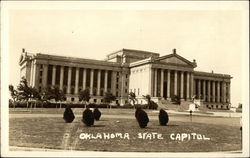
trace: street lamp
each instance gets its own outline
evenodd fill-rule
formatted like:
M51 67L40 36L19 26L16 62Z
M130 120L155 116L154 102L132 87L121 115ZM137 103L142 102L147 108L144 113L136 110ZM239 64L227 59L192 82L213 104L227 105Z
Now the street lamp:
M241 144L241 148L243 151L242 146L243 148L242 142L243 144L242 139L242 116L240 119L240 138Z

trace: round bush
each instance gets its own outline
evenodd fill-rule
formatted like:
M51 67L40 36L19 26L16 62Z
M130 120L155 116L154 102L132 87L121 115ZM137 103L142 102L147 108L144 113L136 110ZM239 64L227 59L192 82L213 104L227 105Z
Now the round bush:
M95 120L99 121L98 120L100 119L101 115L101 113L98 108L95 108L93 112L93 113Z
M86 126L90 126L94 124L94 116L92 111L88 108L87 109L83 111L82 121Z
M75 118L74 114L70 107L66 107L64 112L63 119L64 119L66 123L70 123L73 122L73 121Z
M138 108L135 113L136 118L138 123L140 124L138 125L142 128L145 128L147 125L149 121L149 119L147 113L143 110L139 108Z
M135 117L137 120L137 115L140 110L142 110L142 108L141 107L137 107L135 113Z
M162 109L161 109L159 113L159 121L160 125L162 125L166 126L169 120L169 117L166 111Z

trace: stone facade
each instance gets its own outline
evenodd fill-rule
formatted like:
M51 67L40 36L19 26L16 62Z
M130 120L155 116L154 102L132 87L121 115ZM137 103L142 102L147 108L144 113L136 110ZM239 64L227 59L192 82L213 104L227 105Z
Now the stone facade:
M28 53L23 50L19 63L21 67L21 77L24 76L32 87L36 88L40 91L49 86L58 86L66 95L67 101L79 103L78 94L81 90L88 88L90 89L91 98L90 102L101 103L103 102L104 93L108 91L114 94L117 98L116 103L123 105L129 101L128 96L129 92L133 92L137 95L138 103L145 103L144 96L148 94L157 102L161 100L169 100L175 96L179 96L184 101L189 101L194 98L202 100L207 107L218 108L230 108L230 79L233 78L229 75L194 71L197 65L195 60L191 62L177 54L174 48L172 54L161 56L157 53L136 50L124 49L107 55L106 60L97 60L59 56L37 53L39 54L32 54Z

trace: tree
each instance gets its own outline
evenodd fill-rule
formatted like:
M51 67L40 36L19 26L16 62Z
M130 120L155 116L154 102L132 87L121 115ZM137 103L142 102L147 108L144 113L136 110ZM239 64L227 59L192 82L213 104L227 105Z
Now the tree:
M85 102L85 109L86 107L86 102L90 102L89 101L91 97L90 98L90 93L89 89L85 89L85 90L80 91L79 96L79 101L81 101Z
M16 101L18 100L18 94L17 90L15 90L13 85L9 85L9 89L11 96L13 100L14 109L16 105Z
M46 88L44 93L43 91L43 100L49 100L54 99L57 105L58 100L59 101L63 101L65 99L65 95L62 90L60 90L58 86L54 86L52 87L48 87L47 90ZM60 104L60 109L61 107L61 102Z
M151 97L148 93L145 97L143 94L143 97L147 100L148 106L149 109L150 107L151 101Z
M128 96L129 96L129 98L133 103L133 105L135 105L135 101L137 101L136 96L137 95L133 92L130 92Z
M62 90L60 90L58 86L54 86L52 89L53 95L54 93L53 99L54 97L56 104L59 100L60 102L60 109L61 107L61 100L62 102L65 98L65 96Z
M40 99L39 99L42 103L42 108L45 102L46 103L48 100L46 93L46 89L45 90L44 88L40 94Z
M36 88L30 87L31 95L32 93L31 98L33 100L35 100L35 108L36 106L37 100L40 100L41 96L39 92L38 92ZM32 104L31 105L32 107Z
M34 91L30 86L29 88L28 83L26 79L24 78L26 77L22 77L20 83L17 88L19 97L20 97L20 100L25 100L27 103L27 107L28 109L30 99L34 97L33 96Z
M148 103L149 105L151 101L151 96L149 95L145 95L147 96L144 96Z
M106 92L104 96L104 102L108 103L108 104L117 99L116 98L111 92ZM110 105L110 107L111 107L111 106Z

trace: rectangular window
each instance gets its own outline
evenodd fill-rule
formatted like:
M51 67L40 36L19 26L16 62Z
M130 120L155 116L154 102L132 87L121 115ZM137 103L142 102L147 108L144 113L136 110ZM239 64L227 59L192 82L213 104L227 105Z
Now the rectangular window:
M140 95L140 89L138 87L138 95Z
M125 89L125 93L127 93L127 89Z

